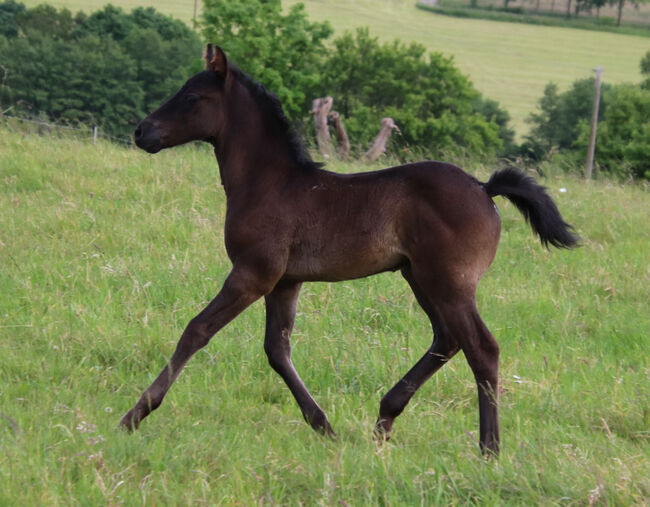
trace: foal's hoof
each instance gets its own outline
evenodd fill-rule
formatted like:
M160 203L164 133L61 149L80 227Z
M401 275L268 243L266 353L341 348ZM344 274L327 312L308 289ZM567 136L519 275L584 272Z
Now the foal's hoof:
M119 428L124 431L130 433L138 429L139 423L135 416L133 409L131 409L128 413L124 415L119 424Z
M323 435L332 438L336 438L336 435L331 426L325 414L322 411L321 413L317 413L309 417L305 416L306 421L309 423L314 430Z
M380 443L386 442L390 440L393 421L392 419L383 418L379 418L377 421L373 431L373 435L374 439Z
M326 436L332 439L336 439L337 437L336 433L333 430L328 421L326 425L327 426L323 427L322 427L317 430L318 431L325 436Z

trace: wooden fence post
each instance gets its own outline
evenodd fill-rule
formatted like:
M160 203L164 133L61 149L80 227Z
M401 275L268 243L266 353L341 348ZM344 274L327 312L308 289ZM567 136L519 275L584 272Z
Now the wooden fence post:
M590 180L592 176L594 158L599 108L601 83L603 68L599 65L595 70L596 73L595 88L591 126L590 138L588 148L586 167L586 179Z
M338 147L337 151L338 157L342 160L348 160L350 149L350 141L339 113L336 111L331 111L328 116L328 123L332 123L336 134Z
M328 96L329 97L314 99L312 105L312 111L314 118L317 142L322 156L327 160L330 158L334 151L330 134L327 122L328 115L333 104L333 98Z
M399 130L399 129L391 117L386 117L381 120L381 128L372 145L369 150L365 153L365 157L368 162L374 162L379 156L385 152L387 142L393 129Z

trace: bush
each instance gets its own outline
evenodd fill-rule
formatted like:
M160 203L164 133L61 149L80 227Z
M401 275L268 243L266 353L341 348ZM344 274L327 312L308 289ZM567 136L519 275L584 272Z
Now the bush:
M226 52L231 60L273 92L277 94L288 117L295 122L307 121L311 110L311 102L315 95L327 51L323 43L334 33L328 23L313 23L309 21L303 5L299 4L292 6L287 14L283 14L280 0L205 0L201 24L203 37L207 40L218 43Z
M347 33L334 41L334 49L327 61L323 76L321 94L335 97L335 109L345 117L348 135L362 145L367 145L376 136L382 116L391 116L402 132L391 137L392 146L403 151L412 146L429 153L467 151L471 153L495 153L503 149L504 141L499 138L500 128L496 121L481 114L487 105L479 100L480 96L467 77L456 68L452 59L437 53L427 55L424 47L417 44L406 45L399 42L380 44L376 37L371 37L367 29L358 29L355 34Z
M570 89L562 94L558 93L557 85L550 83L545 87L544 94L539 102L538 111L531 114L527 121L531 124L531 129L522 146L522 153L538 161L554 152L574 149L581 131L581 125L590 122L592 116L595 78L590 78L575 81ZM599 120L604 117L607 105L605 93L609 88L608 84L603 84L599 112Z
M650 180L650 90L629 84L613 86L607 93L606 98L608 105L607 113L598 127L595 159L598 167L608 172L626 177L630 175L639 178L644 178ZM589 130L584 128L578 144L584 151L587 147Z
M615 175L650 179L650 89L633 84L611 85L602 84L596 145L595 164L602 170ZM554 161L573 161L575 166L585 161L590 132L590 123L593 105L594 78L576 81L568 91L560 94L553 82L547 85L537 111L530 116L529 121L532 125L531 132L522 146L523 153L538 161L552 156Z
M285 16L279 0L205 0L201 32L206 39L217 42L240 67L278 95L289 118L310 127L302 129L312 134L311 103L314 98L330 95L335 99L335 109L343 115L346 129L353 143L365 148L378 133L381 117L391 116L401 129L401 135L391 136L392 147L406 154L406 149L413 148L430 153L445 151L468 151L472 153L499 152L512 141L507 114L496 103L483 101L466 76L460 73L451 59L438 54L426 55L423 47L417 44L405 45L397 42L382 45L364 29L337 38L331 50L324 44L333 32L327 23L310 23L302 5L293 6Z

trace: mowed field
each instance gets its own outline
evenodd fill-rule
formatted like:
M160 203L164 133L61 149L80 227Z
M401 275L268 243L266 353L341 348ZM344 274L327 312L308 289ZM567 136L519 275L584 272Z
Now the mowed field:
M381 397L414 363L431 343L431 329L404 281L396 273L336 284L307 284L303 290L293 339L295 364L339 434L335 441L317 435L305 424L288 389L268 365L263 349L264 309L260 301L243 313L190 362L160 408L132 436L116 430L118 421L166 363L186 323L217 292L230 267L223 245L224 199L215 162L208 147L185 147L154 156L108 144L14 133L2 128L0 139L0 505L379 505L507 504L526 505L645 504L650 496L649 329L650 272L648 268L650 198L646 187L552 175L543 180L565 216L583 237L583 247L574 251L544 251L514 207L498 197L504 228L497 258L480 285L477 306L501 345L501 458L487 462L479 456L476 385L461 353L423 387L396 423L392 441L379 447L370 436ZM470 170L485 180L494 168L474 165ZM332 170L353 171L361 167L332 166Z
M524 119L534 110L546 84L551 81L557 83L562 91L568 88L575 80L591 76L593 69L600 65L604 68L604 80L611 83L637 82L641 79L639 63L646 51L650 50L650 38L576 29L536 26L523 24L464 19L436 15L414 8L415 0L308 0L303 2L312 20L328 20L338 33L364 26L370 27L371 33L387 41L397 38L405 42L418 42L430 50L453 56L460 69L471 77L478 90L488 97L499 101L511 114L513 124L520 139L529 129ZM194 11L194 2L186 0L179 1L117 0L112 3L128 9L141 5L151 5L164 12L191 23ZM64 6L74 11L82 9L89 11L102 7L104 1L79 2L75 0L52 0L53 5ZM283 5L298 4L297 0L284 0ZM27 0L27 4L36 5L41 0ZM239 62L244 69L246 62Z

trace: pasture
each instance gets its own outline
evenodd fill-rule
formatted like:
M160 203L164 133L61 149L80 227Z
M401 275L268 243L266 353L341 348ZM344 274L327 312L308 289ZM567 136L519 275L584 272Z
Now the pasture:
M476 383L461 354L426 383L396 423L392 441L379 447L370 436L382 395L411 367L431 342L429 325L404 281L396 273L336 284L305 284L293 335L294 362L338 434L336 441L318 436L304 421L284 382L269 368L263 349L264 309L260 301L248 309L191 360L161 406L132 436L116 430L119 419L167 361L187 321L216 293L229 269L222 238L225 204L214 157L207 147L187 146L153 156L101 142L21 134L1 127L0 138L0 505L308 504L339 505L488 504L641 504L650 497L649 318L647 308L650 292L648 208L648 186L576 179L547 167L544 182L566 218L583 237L583 247L573 251L544 251L515 207L497 197L503 221L502 238L496 260L479 287L478 307L501 346L501 458L488 463L480 457L477 441ZM468 169L484 181L495 167L473 164ZM330 168L350 172L364 167L340 164Z
M641 81L639 62L650 46L650 38L574 29L456 18L436 15L416 9L413 0L307 0L304 3L312 20L329 20L337 33L368 25L372 34L388 42L396 38L406 42L418 42L430 50L453 56L460 69L470 77L479 91L489 98L499 101L511 115L513 125L520 139L529 129L524 119L534 110L546 84L550 81L557 83L562 92L576 80L591 76L592 70L600 64L604 69L604 81L612 83ZM129 9L142 5L151 5L164 12L191 23L194 10L194 2L187 0L181 2L137 0L116 0L113 4ZM103 7L104 1L79 2L75 0L51 0L51 4L73 10L93 10ZM285 0L283 6L294 5L299 0ZM27 0L28 5L36 5L41 0ZM246 62L239 62L244 69Z

